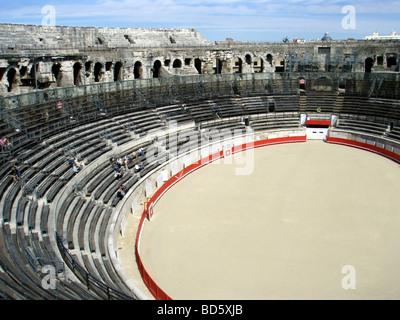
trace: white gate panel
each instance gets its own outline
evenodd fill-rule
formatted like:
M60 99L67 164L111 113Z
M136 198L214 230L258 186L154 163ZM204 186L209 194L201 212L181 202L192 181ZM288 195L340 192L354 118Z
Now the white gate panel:
M307 128L306 133L307 131L307 139L310 140L324 140L326 137L328 133L329 128Z

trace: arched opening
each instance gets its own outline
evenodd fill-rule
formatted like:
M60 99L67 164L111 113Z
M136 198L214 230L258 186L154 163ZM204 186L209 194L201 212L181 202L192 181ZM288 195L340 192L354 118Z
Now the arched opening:
M90 76L91 72L92 65L92 61L87 61L85 64L85 76L88 77Z
M338 89L339 88L341 90L345 90L346 88L346 79L343 79L339 81Z
M19 76L21 83L22 86L32 86L32 80L29 75L28 71L28 67L26 66L22 66L19 71Z
M137 79L141 79L143 75L142 63L140 61L136 61L138 62L135 62L134 67L134 78Z
M243 63L241 58L237 58L234 60L234 64L233 71L235 73L242 73L242 69Z
M202 63L200 59L198 58L196 59L195 60L195 67L199 74L202 74Z
M222 73L222 69L223 65L222 60L219 58L217 58L216 61L215 70L215 74L220 74Z
M73 78L74 86L82 85L82 78L81 76L82 64L78 62L76 62L73 66Z
M153 65L153 78L157 78L160 77L161 63L159 60L156 60Z
M34 81L34 85L36 88L37 75L39 71L39 64L37 63L32 65L29 73L29 76L32 81Z
M253 66L255 74L256 73L263 73L264 71L264 60L261 58L256 58L254 61Z
M62 76L61 65L60 63L54 63L52 67L52 71L55 81L57 87L60 87L61 85Z
M365 73L370 73L372 70L373 64L374 62L372 58L369 57L365 59Z
M122 63L120 62L116 62L114 66L114 81L122 81Z
M101 80L103 73L103 65L99 62L97 62L94 67L94 80L95 82L99 82Z
M250 55L248 53L245 57L245 59L246 63L250 65L252 63L252 59Z
M27 73L27 66L22 66L20 69L19 74L20 72L20 78L24 77Z
M387 67L390 68L393 66L396 66L397 64L396 57L388 57L387 60Z
M284 72L285 68L285 61L281 58L279 59L278 59L276 64L275 67L275 72L279 73L280 72Z
M177 59L175 59L173 63L173 68L181 68L182 66L182 64L181 60Z
M7 79L8 83L7 90L8 92L12 92L13 88L14 88L14 84L16 81L17 72L15 68L10 68L7 73Z
M269 54L266 56L266 60L270 67L272 67L272 64L273 58L271 54Z

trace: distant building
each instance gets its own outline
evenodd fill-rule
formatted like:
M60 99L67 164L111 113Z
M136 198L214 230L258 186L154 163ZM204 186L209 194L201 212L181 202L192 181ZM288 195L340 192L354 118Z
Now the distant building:
M304 39L294 38L293 41L295 43L306 43L306 40Z
M396 31L392 31L390 35L386 36L381 36L377 33L379 32L372 32L374 33L370 36L366 36L365 39L366 40L400 40L400 33L399 35Z
M325 34L321 40L324 41L332 41L332 39L329 34L330 33L325 33Z

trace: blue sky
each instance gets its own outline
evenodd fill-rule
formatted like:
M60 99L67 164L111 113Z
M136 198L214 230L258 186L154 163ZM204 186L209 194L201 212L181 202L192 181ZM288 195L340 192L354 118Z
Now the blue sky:
M346 39L350 37L361 39L375 31L387 36L391 31L400 31L400 1L390 0L381 1L365 0L352 0L348 1L330 0L326 1L314 0L249 0L245 1L237 0L73 0L66 1L52 0L41 1L15 0L9 1L1 0L0 23L41 24L43 19L42 8L46 5L53 5L56 11L56 25L69 26L114 27L147 28L195 28L209 41L224 40L228 37L238 40L259 42L266 41L280 42L286 35L289 39L298 38L303 38L307 40L320 38L328 31L333 39ZM355 13L355 29L343 28L342 20L347 17L348 12L342 14L342 8L347 5L353 6Z

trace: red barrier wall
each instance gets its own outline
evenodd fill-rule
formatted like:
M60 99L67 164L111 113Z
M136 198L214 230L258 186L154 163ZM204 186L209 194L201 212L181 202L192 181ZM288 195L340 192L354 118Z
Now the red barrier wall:
M343 145L354 147L365 150L373 152L385 157L386 157L398 163L400 163L400 155L385 149L365 143L360 142L341 138L331 137L328 136L326 140L329 143L331 143Z
M329 126L331 125L331 121L329 120L306 120L306 125L315 125L319 126L317 125Z
M148 218L148 209L158 201L167 190L187 175L207 164L223 157L223 150L200 160L199 161L188 166L172 177L161 186L148 201L142 214L138 227L136 242L136 256L139 270L145 284L156 300L172 300L154 281L150 276L144 267L139 254L139 241L145 220ZM232 153L243 151L247 149L255 148L277 144L299 142L306 142L306 136L295 136L293 137L288 137L262 140L237 146L232 149Z

